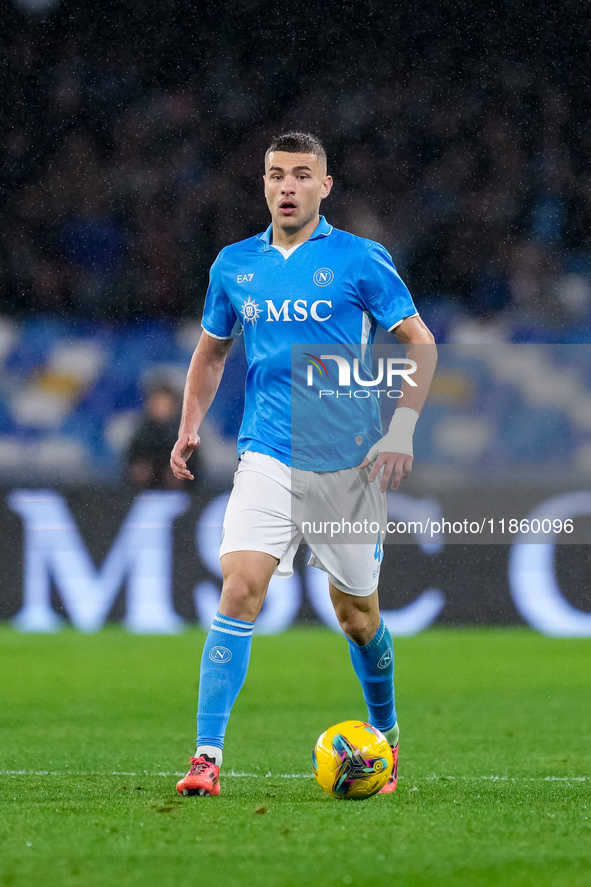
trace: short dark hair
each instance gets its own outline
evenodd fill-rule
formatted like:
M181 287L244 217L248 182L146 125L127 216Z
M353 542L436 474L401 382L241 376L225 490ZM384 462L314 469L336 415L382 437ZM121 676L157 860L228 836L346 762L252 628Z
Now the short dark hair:
M265 155L265 160L271 152L282 151L289 153L311 153L316 155L326 163L327 157L325 149L322 143L317 137L310 133L292 132L288 132L274 137Z

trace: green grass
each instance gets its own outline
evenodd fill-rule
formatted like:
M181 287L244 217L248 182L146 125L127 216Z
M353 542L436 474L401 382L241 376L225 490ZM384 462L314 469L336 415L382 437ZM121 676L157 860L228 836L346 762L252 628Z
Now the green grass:
M551 640L525 630L436 630L396 641L398 706L401 726L400 778L397 793L360 802L338 802L323 794L310 776L310 751L321 730L338 720L366 716L344 640L321 629L299 629L280 636L255 639L249 676L230 723L223 770L257 776L225 775L219 799L182 799L175 794L176 771L183 772L193 744L198 665L204 634L191 630L178 637L137 637L114 628L88 637L68 631L54 636L25 636L0 628L0 886L163 887L246 885L265 887L355 885L541 887L591 884L591 642L580 640Z

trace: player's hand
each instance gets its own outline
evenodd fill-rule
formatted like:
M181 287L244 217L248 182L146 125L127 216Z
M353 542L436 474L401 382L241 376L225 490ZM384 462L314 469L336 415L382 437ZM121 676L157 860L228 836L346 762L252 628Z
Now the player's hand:
M177 441L171 453L170 466L175 477L180 480L195 480L192 474L187 468L186 463L201 441L197 434L183 434Z
M386 492L391 479L391 490L398 490L400 483L404 478L408 477L412 470L413 457L407 454L387 452L383 452L378 454L374 461L368 478L369 482L374 482L382 467L383 471L380 483L380 492ZM370 460L367 455L359 467L365 468L372 464Z

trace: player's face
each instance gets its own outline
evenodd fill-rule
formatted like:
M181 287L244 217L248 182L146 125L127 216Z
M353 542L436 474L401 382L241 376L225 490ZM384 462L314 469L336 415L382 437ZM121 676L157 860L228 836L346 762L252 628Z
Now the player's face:
M272 219L273 225L278 227L287 234L294 234L309 226L314 226L318 219L320 203L329 193L332 186L332 178L326 174L325 162L315 154L309 153L298 154L276 151L267 156L264 180L265 186L265 195Z

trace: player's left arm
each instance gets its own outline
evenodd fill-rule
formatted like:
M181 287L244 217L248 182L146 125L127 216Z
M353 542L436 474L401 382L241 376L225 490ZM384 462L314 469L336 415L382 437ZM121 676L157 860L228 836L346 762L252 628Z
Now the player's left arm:
M397 490L401 481L412 471L413 455L412 439L415 425L428 393L437 361L437 351L433 335L418 315L406 319L392 331L405 348L406 357L416 363L416 368L410 377L416 385L411 385L408 378L404 377L401 387L402 393L390 424L389 430L369 451L360 467L372 466L368 480L373 482L383 467L379 490L385 493L391 480L391 489Z

